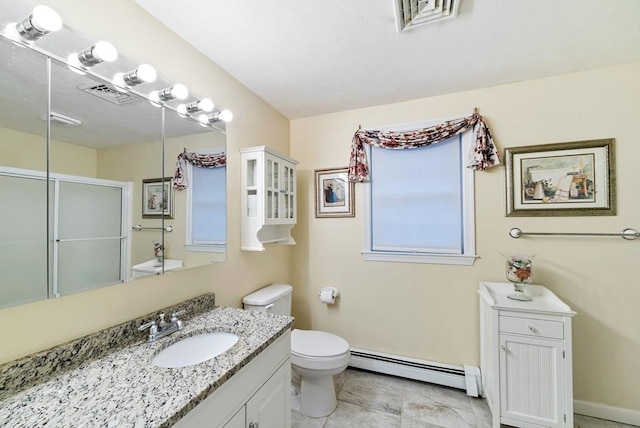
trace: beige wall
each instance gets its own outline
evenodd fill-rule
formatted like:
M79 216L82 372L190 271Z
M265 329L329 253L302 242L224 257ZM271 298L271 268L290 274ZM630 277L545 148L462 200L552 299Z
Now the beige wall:
M36 2L46 4L57 10L66 25L94 40L106 39L113 43L123 56L154 65L163 79L184 83L195 95L212 97L217 105L234 111L234 121L228 125L228 247L227 262L214 264L89 292L12 308L0 310L0 363L41 350L207 292L215 291L219 305L240 306L242 296L260 287L276 281L289 281L291 246L270 246L266 252L258 253L240 252L239 196L240 192L239 148L265 144L285 153L289 153L289 123L287 119L173 33L162 26L132 1L91 0L87 1L44 0Z
M501 251L512 250L538 254L534 261L534 281L547 286L579 313L574 319L574 375L575 399L640 410L640 242L618 238L532 237L515 240L508 236L509 228L518 227L525 231L556 232L617 232L626 227L640 228L638 119L640 115L640 63L406 102L291 121L291 156L299 160L299 222L293 233L298 244L293 254L294 314L299 325L338 333L355 347L445 363L479 365L478 298L476 290L481 280L505 282ZM543 217L505 218L505 169L502 165L485 172L476 172L476 234L478 259L473 267L375 262L364 262L359 253L362 247L363 188L356 184L356 218L315 219L313 169L347 166L352 135L360 123L364 128L470 114L477 106L488 122L499 148L615 137L618 215L607 217ZM331 284L342 290L338 305L322 305L316 297L320 288Z
M42 171L46 171L46 138L36 135L0 127L0 165L5 166ZM92 177L97 177L97 150L59 141L51 140L51 164L52 172L64 174Z

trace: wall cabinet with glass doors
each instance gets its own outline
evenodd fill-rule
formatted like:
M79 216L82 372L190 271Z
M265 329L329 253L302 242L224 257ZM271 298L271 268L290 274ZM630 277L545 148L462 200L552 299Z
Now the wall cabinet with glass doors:
M264 251L264 244L273 243L296 244L291 235L291 230L297 221L296 210L296 166L298 162L265 146L241 149L242 198L241 249L249 251Z

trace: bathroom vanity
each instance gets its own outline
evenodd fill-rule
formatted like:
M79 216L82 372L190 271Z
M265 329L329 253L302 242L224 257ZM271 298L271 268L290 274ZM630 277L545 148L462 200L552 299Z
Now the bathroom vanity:
M115 327L0 366L0 426L40 426L73 427L78 426L211 427L290 427L290 328L294 318L233 308L215 307L211 301L202 302L205 296L194 299L196 306L188 302L163 310L168 313L186 310L184 329L154 342L146 342L146 334L138 331L138 325L158 317L154 313ZM153 357L167 347L187 337L215 331L231 332L240 338L228 351L202 363L180 368L163 368L152 365Z
M483 393L492 412L492 427L497 428L502 424L519 427L573 427L572 347L571 336L571 321L575 313L551 291L540 285L527 285L525 293L533 299L529 301L514 300L507 297L513 290L513 284L481 282L478 290L480 297L480 328L481 366Z

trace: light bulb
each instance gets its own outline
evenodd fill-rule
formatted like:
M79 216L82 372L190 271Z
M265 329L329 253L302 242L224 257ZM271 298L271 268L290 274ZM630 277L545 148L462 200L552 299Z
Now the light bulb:
M204 112L209 112L213 111L214 107L214 104L212 100L208 98L202 98L198 103L198 109Z
M173 86L165 89L161 91L152 91L149 96L153 102L158 103L164 102L175 99L185 99L188 95L188 89L183 84L177 84Z
M159 93L159 91L152 91L149 95L150 100L153 105L160 105L161 101Z
M78 58L78 54L75 53L68 56L67 61L69 65L68 64L68 69L75 73L79 74L80 75L86 75L86 73L81 70L83 67Z
M157 74L154 68L147 64L142 64L136 69L127 73L116 73L112 81L118 90L127 90L129 87L148 82L152 82L157 78Z
M225 122L230 122L233 118L233 113L229 110L225 109L220 112L218 116L219 119Z
M30 44L52 31L58 31L62 26L62 21L60 17L54 10L47 6L40 5L35 7L30 15L17 23L12 23L8 24L4 31L5 36L16 41L22 41Z
M184 104L179 104L176 109L178 113L179 114L184 117L185 117L188 115L187 106Z
M197 117L198 122L203 125L207 125L209 122L208 117L206 114L202 114Z
M125 82L124 77L124 73L116 73L113 78L112 81L113 84L115 89L121 92L127 92L127 85Z
M79 74L86 74L76 68L87 69L103 62L111 62L116 60L118 56L117 51L113 45L105 41L99 41L94 45L87 49L70 55L67 59L71 70Z
M157 77L157 73L155 69L151 65L147 64L142 64L137 68L136 73L137 77L144 82L148 82L147 83L155 81Z
M92 49L93 56L101 61L109 62L113 62L118 58L118 54L116 49L111 43L104 41L98 41Z
M62 26L62 21L59 15L54 10L47 6L41 5L37 5L33 10L31 18L31 24L39 31L45 33L53 31L58 31Z
M170 92L173 97L180 100L185 99L188 95L189 94L188 90L186 86L182 84L176 84L171 88Z

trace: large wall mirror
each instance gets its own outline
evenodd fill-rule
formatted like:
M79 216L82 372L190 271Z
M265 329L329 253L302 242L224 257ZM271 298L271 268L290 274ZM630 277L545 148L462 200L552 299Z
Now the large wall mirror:
M73 72L62 59L70 53L90 46L92 42L64 27L36 44L36 49L29 49L4 37L0 38L0 308L71 294L176 270L225 260L226 236L218 237L214 250L195 251L188 245L193 221L191 208L197 195L192 189L174 190L169 183L181 152L225 153L226 139L223 125L204 126L193 118L178 114L173 107L150 103L146 94L171 85L160 79L147 85L143 92L116 90L102 74ZM1 9L0 29L29 15L30 7L18 2L8 2ZM104 65L101 70L105 77L134 66L129 60L120 57L116 62ZM218 208L211 222L226 224L226 207ZM226 188L222 180L215 192L226 201ZM217 168L218 174L226 174L226 168Z

